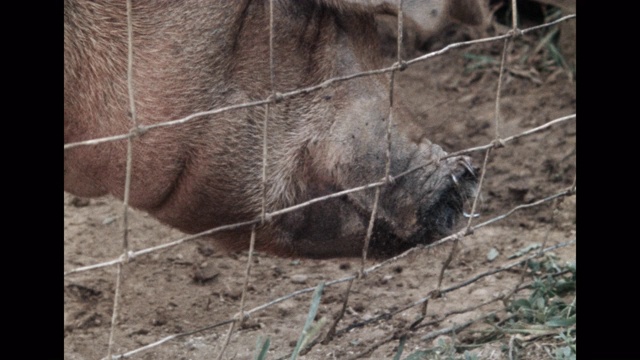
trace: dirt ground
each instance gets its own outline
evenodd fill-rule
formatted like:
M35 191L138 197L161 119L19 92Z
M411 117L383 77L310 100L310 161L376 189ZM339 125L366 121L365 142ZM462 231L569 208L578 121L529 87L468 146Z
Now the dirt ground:
M230 319L239 309L247 253L222 255L207 240L197 240L137 258L125 267L113 350L118 355L175 334L187 332ZM450 152L489 143L495 134L493 120L502 41L458 49L413 66L398 75L398 96L415 112L416 120L432 132L432 140ZM567 189L574 181L576 170L576 122L575 118L491 152L476 224L523 205ZM547 48L534 52L546 31L519 38L510 49L502 92L500 133L503 138L576 112L575 74L549 59ZM523 247L546 241L547 246L575 239L575 196L518 212L463 239L459 251L444 275L443 288L517 260L507 258ZM419 251L353 283L346 311L337 331L399 309L420 299L436 288L441 265L448 255L450 244L430 251ZM116 279L116 266L66 276L64 280L64 359L100 359L106 356ZM120 255L122 202L111 198L79 199L64 193L64 271L116 258ZM254 259L247 300L248 310L292 292L353 274L359 267L360 259L314 260L276 258L258 252ZM293 350L307 316L312 293L305 293L253 314L242 329L234 331L225 354L225 359L254 359L257 339L270 337L269 360L287 356ZM382 343L363 357L372 359L393 358L399 340L383 341L407 329L420 313L420 306L342 332L326 345L316 344L304 359L346 359ZM464 309L510 292L521 279L519 271L507 271L486 277L429 302L426 323L453 311ZM229 327L225 325L176 339L133 356L142 359L214 359ZM162 225L142 212L130 211L130 247L135 250L170 242L185 235ZM500 301L410 331L402 358L419 349L432 348L443 342L420 339L425 335L503 308ZM316 319L331 319L341 308L347 283L326 287ZM551 358L545 346L556 343L552 335L531 342L519 339L518 359ZM507 359L511 335L469 350L480 359ZM462 343L486 326L481 321L470 328L438 339ZM575 262L576 244L554 251L559 263ZM454 32L431 44L431 51L460 38L461 32ZM483 153L473 154L475 164L482 164ZM498 250L492 262L488 258L491 249ZM319 333L323 335L330 325L323 326ZM499 311L497 317L505 317L505 311ZM526 291L515 295L526 298Z

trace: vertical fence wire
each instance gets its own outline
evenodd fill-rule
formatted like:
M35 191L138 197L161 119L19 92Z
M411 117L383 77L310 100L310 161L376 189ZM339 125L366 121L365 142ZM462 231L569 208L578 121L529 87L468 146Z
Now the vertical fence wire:
M512 0L512 13L513 25L512 36L505 38L503 47L496 94L494 122L495 133L494 142L494 147L502 147L504 144L500 137L500 105L503 75L505 70L506 59L509 46L508 46L512 39L516 34L517 24L515 20L517 19L517 8L516 4L517 0ZM489 156L491 152L491 148L486 149L479 180L476 192L473 200L471 212L464 232L465 234L470 231L472 222L476 212L478 201L480 197L485 176ZM446 269L450 264L455 254L459 240L459 236L455 236L449 255L443 263L440 273L438 283L438 289L440 289Z
M133 139L140 135L141 128L137 122L134 98L133 75L133 40L132 7L131 0L127 0L128 63L127 70L127 81L131 118L133 127L128 136L123 214L123 254L118 262L116 283L107 354L107 359L112 359L114 340L115 326L119 309L118 301L122 287L124 266L129 262L128 225L128 209L131 178ZM395 71L404 69L407 64L402 59L403 21L402 0L397 1L398 14L397 62L391 70L389 93L389 110L386 134L386 154L384 184L377 187L362 254L362 264L359 275L366 274L364 266L375 220L382 186L394 181L390 175L391 161L391 135L394 105L394 87ZM492 149L503 146L504 142L500 137L500 96L508 49L513 37L521 33L517 26L517 7L516 0L511 0L513 28L511 36L505 36L496 94L495 113L495 136L492 147L486 148L477 191L474 197L471 213L465 229L465 234L472 232L472 221L481 191L489 156ZM271 104L275 102L273 43L273 0L269 0L269 72L271 88L269 99L264 103L265 113L263 128L262 196L261 226L267 221L266 202L267 176L267 145L268 134L267 127ZM252 227L250 244L240 307L239 317L231 322L217 359L222 358L237 322L241 324L245 318L245 305L256 235L257 224ZM454 236L451 250L447 259L442 267L438 283L439 291L444 273L453 258L459 240L459 236ZM344 313L354 276L349 283L341 312L330 330L331 336L327 335L324 340L328 342L335 333L335 327ZM527 267L524 262L523 277L513 290L512 295L522 284ZM575 194L575 176L569 192ZM428 299L423 302L423 317L425 316ZM544 244L537 255L543 255ZM552 217L554 219L557 208L557 202ZM509 345L511 357L512 341ZM547 233L545 245L548 237Z
M119 301L123 277L124 267L128 262L129 258L128 225L128 214L131 180L133 149L133 137L129 137L127 141L126 168L124 189L122 221L123 241L123 262L118 263L116 278L116 282L108 342L107 354L107 358L111 360L114 343L114 337L119 307ZM126 0L127 30L127 87L130 107L129 111L133 127L132 131L137 133L138 129L134 96L133 71L133 44L132 5L131 0Z
M391 158L391 133L392 127L394 106L393 97L395 85L395 79L396 67L400 67L403 62L401 54L402 49L403 29L402 0L397 0L397 61L390 75L389 96L389 112L387 117L385 163L385 172L383 180L386 184L391 182L390 176ZM363 246L360 271L360 276L364 276L364 270L371 238L375 221L377 214L382 187L377 187L375 191L373 206Z
M245 312L245 305L253 258L256 236L256 225L254 224L251 231L250 244L249 248L241 298L240 311L234 322L232 322L227 333L217 359L221 360L228 345L237 321L242 325L248 316ZM261 221L260 225L264 225L268 221L266 217L267 195L267 171L268 149L268 125L270 113L271 102L267 102L265 106L265 111L263 124L262 169L262 175L261 188L262 192ZM269 98L275 101L274 64L274 50L273 41L274 15L273 0L269 0L269 73L270 93Z

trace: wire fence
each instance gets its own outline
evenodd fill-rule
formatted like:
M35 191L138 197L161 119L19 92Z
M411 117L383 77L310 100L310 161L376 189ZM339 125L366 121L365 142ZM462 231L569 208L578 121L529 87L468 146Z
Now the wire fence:
M64 277L111 266L117 266L116 283L106 359L117 359L136 355L176 339L204 332L225 325L229 327L220 347L217 359L221 359L235 329L252 314L265 310L288 299L315 291L315 287L301 289L249 309L245 309L257 226L269 221L274 217L296 211L320 202L357 192L375 189L375 197L362 252L361 266L358 273L323 283L327 287L349 282L341 312L336 318L328 334L323 338L319 337L306 344L300 354L305 353L322 341L327 342L353 328L388 319L410 308L422 306L424 316L429 300L460 289L490 275L510 270L555 249L575 245L575 239L549 247L542 246L540 251L527 257L469 277L453 285L442 287L443 276L455 254L460 239L471 234L476 230L502 220L520 210L547 204L557 199L575 195L576 191L575 178L573 185L537 201L517 206L491 219L474 225L473 221L486 173L487 165L493 150L507 146L515 140L527 137L563 123L575 120L576 114L569 114L511 136L502 138L499 130L502 121L500 113L502 83L506 66L507 52L514 38L530 32L555 25L576 18L575 14L562 17L554 21L524 29L518 29L517 22L516 0L512 0L513 28L503 35L450 44L439 50L408 60L402 59L403 19L402 0L397 0L398 16L397 60L392 66L329 79L316 85L283 93L274 91L273 38L273 0L269 0L269 32L270 94L266 99L224 107L192 114L183 118L150 125L142 125L137 122L134 98L135 92L132 79L133 62L131 2L127 0L128 60L128 88L132 127L129 133L65 144L64 150L85 146L93 146L112 141L127 140L126 180L122 214L123 223L122 242L122 255L112 260L75 268L64 272ZM180 125L201 117L244 108L264 106L262 185L262 206L260 216L254 219L218 227L157 246L134 251L129 250L128 234L129 190L133 157L132 144L136 138L158 128ZM286 208L268 212L266 208L266 172L269 155L267 151L268 128L271 105L297 95L314 92L345 81L390 72L389 97L389 112L387 116L385 174L382 180L312 199ZM117 355L113 355L114 339L119 311L123 268L140 257L181 245L190 241L220 232L244 227L252 229L239 312L226 320L200 328L174 334L140 347ZM391 130L394 119L394 82L396 72L414 64L445 54L453 49L500 40L504 41L496 93L494 124L495 133L492 141L484 145L453 152L439 159L430 161L397 174L391 174ZM365 268L368 246L376 216L381 188L393 181L439 161L473 153L484 153L484 160L480 171L478 188L466 226L458 232L427 245L418 245L398 255ZM352 283L384 268L413 253L441 246L446 243L453 243L448 256L441 269L437 286L425 296L408 305L358 324L336 329L346 308ZM416 330L427 325L420 320L400 334L393 333L354 355L353 359L366 356L385 343L415 336ZM433 331L423 336L422 340L434 338L442 334L455 332L495 314L491 312L461 324ZM459 309L458 313L472 310L490 303L506 299L504 295L466 309ZM511 294L530 285L521 282L513 290ZM439 317L438 322L454 313L447 313Z

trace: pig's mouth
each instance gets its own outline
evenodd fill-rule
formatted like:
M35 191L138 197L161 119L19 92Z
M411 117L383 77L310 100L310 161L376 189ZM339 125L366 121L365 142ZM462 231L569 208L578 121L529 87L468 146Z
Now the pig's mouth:
M468 201L475 194L477 181L475 172L466 158L452 158L442 161L439 166L433 165L399 178L382 188L377 215L369 245L368 256L375 259L389 258L420 244L428 244L450 234L461 216ZM367 194L359 193L350 194L312 205L302 213L298 212L283 215L278 221L281 228L286 230L287 238L296 239L288 244L293 245L292 252L300 256L323 258L342 256L359 256L362 252L362 246L371 215L371 207L374 192L371 188Z
M415 214L415 224L410 227L415 228L409 236L405 229L400 229L403 218L392 222L379 217L375 221L369 252L373 258L387 258L398 254L420 244L428 244L451 234L457 222L464 212L465 204L475 196L477 184L476 170L471 166L467 158L462 157L453 159L427 177L423 183L424 193L418 202L419 206Z

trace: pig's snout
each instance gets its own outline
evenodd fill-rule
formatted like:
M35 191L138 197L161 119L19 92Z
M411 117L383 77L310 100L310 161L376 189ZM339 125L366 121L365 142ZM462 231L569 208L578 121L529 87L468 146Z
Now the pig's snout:
M455 157L440 161L436 164L427 166L425 170L411 179L399 184L406 186L411 186L416 197L413 213L398 211L394 213L401 218L392 219L380 219L376 222L374 234L371 243L371 254L375 257L388 257L420 244L428 244L450 234L465 210L465 206L476 194L479 170L471 164L470 157ZM400 212L407 215L400 217Z
M424 197L419 206L417 217L421 229L413 235L410 243L428 243L450 234L457 221L463 213L465 204L468 200L475 196L477 185L477 169L472 166L469 157L458 157L445 160L438 167L435 172L429 176L424 185Z

